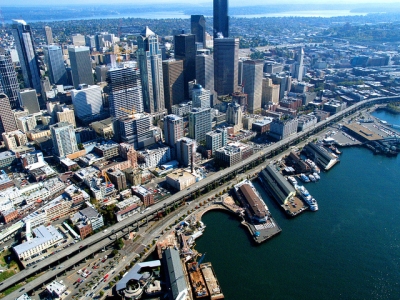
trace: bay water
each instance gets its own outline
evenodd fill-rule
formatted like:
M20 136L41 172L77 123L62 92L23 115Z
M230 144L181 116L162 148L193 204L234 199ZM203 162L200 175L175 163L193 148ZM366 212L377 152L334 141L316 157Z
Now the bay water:
M247 230L242 227L235 216L227 213L212 211L205 214L203 220L207 227L203 236L196 241L196 249L202 253L206 252L205 260L212 263L226 299L400 299L400 157L390 157L374 155L367 148L342 148L341 162L327 172L321 172L321 180L316 183L309 183L304 185L319 203L319 211L313 212L307 211L294 218L288 218L274 200L269 197L261 185L255 179L254 184L269 208L273 216L282 229L282 233L261 245L255 245ZM395 123L400 124L400 117L380 111L379 118Z

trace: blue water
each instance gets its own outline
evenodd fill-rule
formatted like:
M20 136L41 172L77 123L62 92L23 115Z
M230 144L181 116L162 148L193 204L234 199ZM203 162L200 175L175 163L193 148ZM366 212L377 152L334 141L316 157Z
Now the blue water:
M321 173L321 180L317 183L310 183L305 186L319 203L319 212L306 212L296 218L290 219L285 216L274 200L270 199L258 182L254 182L276 220L282 229L282 233L262 245L255 246L247 232L232 215L219 212L209 212L202 218L207 227L204 235L198 240L196 248L201 252L207 252L206 259L212 262L226 299L400 299L400 197L400 186L397 181L400 176L400 157L375 156L366 148L344 148L341 157L341 162L328 172ZM400 123L399 117L395 117L392 122Z

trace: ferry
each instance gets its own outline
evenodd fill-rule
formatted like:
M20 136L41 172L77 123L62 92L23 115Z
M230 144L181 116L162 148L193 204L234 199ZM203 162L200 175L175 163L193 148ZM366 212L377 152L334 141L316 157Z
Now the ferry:
M306 203L309 207L311 211L317 211L318 209L318 205L316 200L310 195L308 191L305 187L300 185L296 185L295 188L298 192L301 197Z
M290 183L294 186L297 184L297 180L292 176L288 176L287 178Z
M301 173L300 175L300 179L305 182L310 182L310 180L305 174Z
M309 178L312 182L316 182L316 178L311 174L307 176L309 177Z

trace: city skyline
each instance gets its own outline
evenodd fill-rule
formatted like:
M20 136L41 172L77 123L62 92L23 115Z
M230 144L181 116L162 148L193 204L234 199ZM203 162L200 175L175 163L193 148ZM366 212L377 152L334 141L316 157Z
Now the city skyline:
M33 3L27 0L21 0L12 3L12 5L8 4L0 5L3 7L30 6L28 7L43 6L53 6L51 5L61 6L78 5L82 6L94 4L103 5L108 5L109 1L102 0L98 1L92 0L85 1L85 4L82 4L82 2L77 0L68 1L64 0L60 1L52 0L41 1L37 1ZM186 2L174 0L152 0L145 4L132 3L132 1L126 0L120 0L113 5L131 5L147 7L152 4L164 4L166 3L178 5L187 4ZM247 6L260 5L271 6L278 5L270 3L266 4L265 1L259 0L253 0L246 2L246 5L243 5L243 2L238 0L229 0L229 7L237 6L235 7ZM374 0L350 0L348 1L340 0L335 2L335 5L340 4L362 4L366 3L371 4L399 3L395 0L386 0L382 3L378 1ZM279 4L333 4L325 0L284 0L279 2ZM192 6L199 5L212 5L212 1L206 1L198 0L196 1L192 1Z

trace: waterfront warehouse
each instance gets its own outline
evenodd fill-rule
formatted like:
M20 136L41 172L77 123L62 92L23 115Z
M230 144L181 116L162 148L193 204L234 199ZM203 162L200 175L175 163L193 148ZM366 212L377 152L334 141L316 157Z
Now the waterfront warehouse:
M305 151L312 161L316 162L319 165L325 170L328 170L334 166L339 160L335 157L321 145L320 145L310 142L304 147L304 151Z

